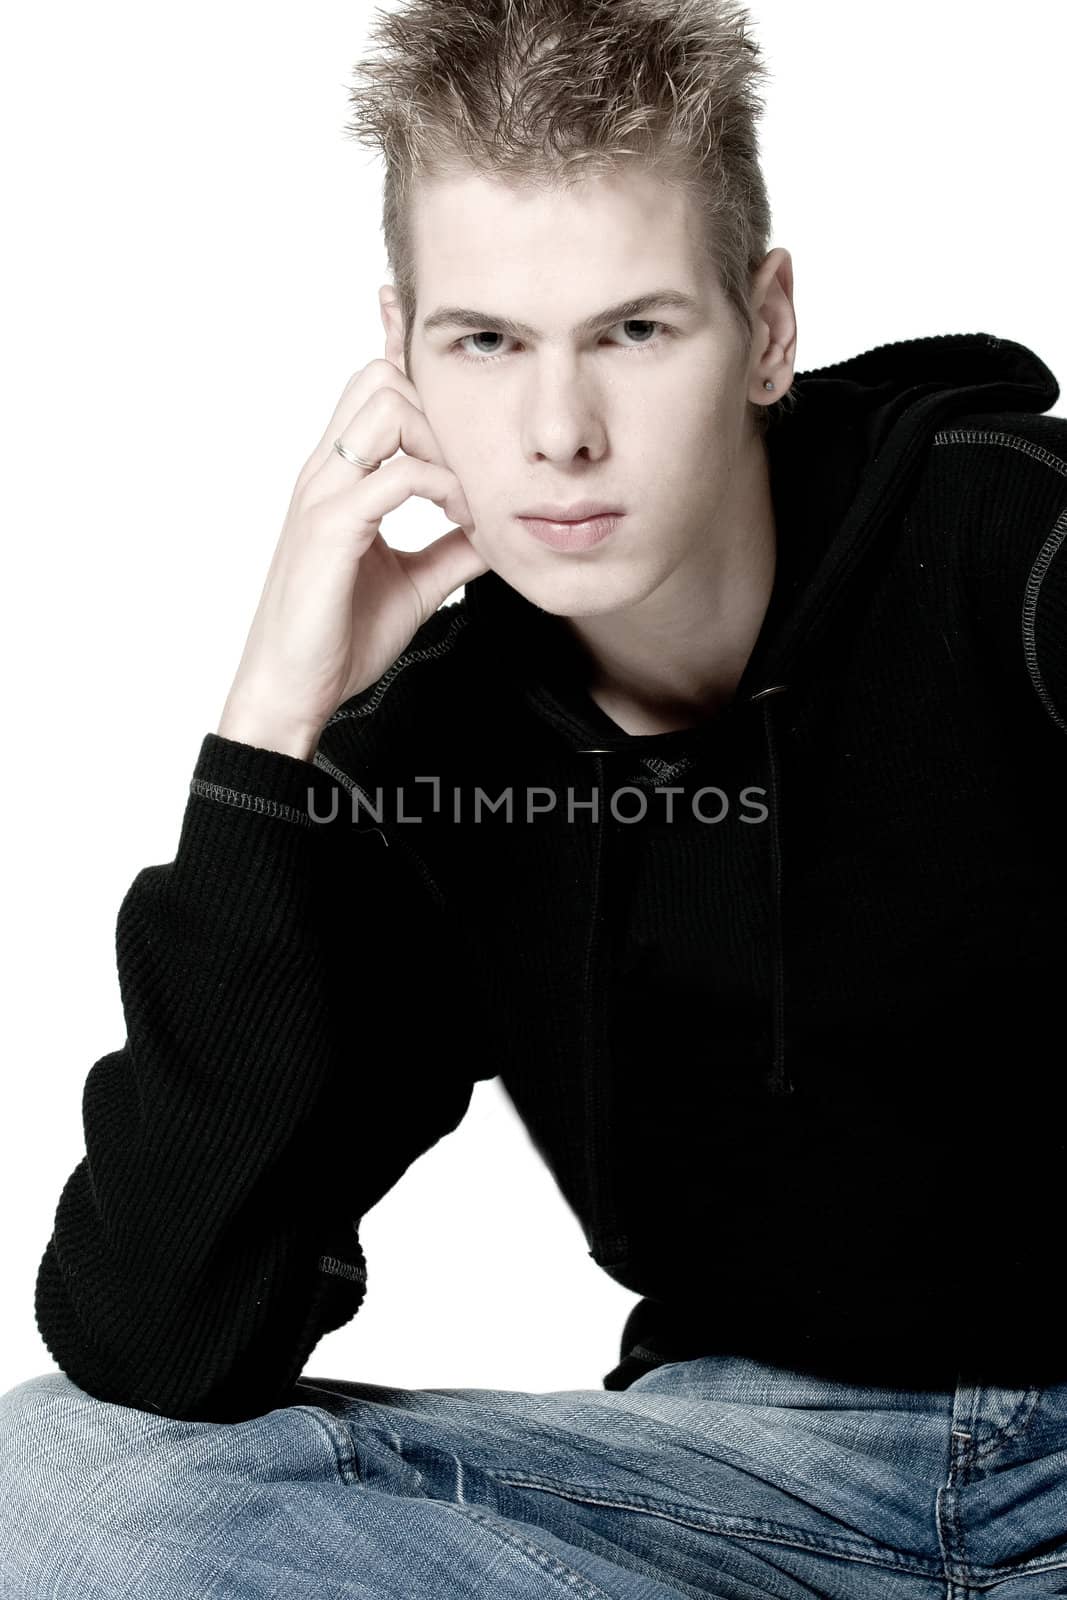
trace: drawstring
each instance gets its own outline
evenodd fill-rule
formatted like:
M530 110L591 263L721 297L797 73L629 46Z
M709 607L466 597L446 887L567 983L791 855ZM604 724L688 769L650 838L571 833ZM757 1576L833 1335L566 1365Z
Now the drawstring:
M785 993L782 915L782 851L778 763L774 740L772 709L774 696L788 689L788 685L782 684L766 689L751 697L751 701L762 701L764 737L766 743L770 793L772 903L772 956L773 966L771 1004L772 1016L772 1063L765 1081L772 1095L787 1095L793 1093L795 1086L787 1073L785 1063Z

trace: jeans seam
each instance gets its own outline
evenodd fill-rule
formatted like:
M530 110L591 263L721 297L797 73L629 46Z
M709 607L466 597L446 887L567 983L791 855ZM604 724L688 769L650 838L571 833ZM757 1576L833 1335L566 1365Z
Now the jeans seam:
M888 1559L870 1549L871 1541L863 1542L846 1539L822 1540L809 1536L804 1530L768 1519L735 1517L718 1517L697 1507L688 1508L655 1500L651 1497L612 1495L610 1489L601 1495L591 1487L530 1475L519 1479L493 1471L492 1476L502 1485L546 1491L579 1503L656 1517L699 1532L735 1539L764 1541L810 1550L821 1555L850 1560L891 1570L938 1578L943 1575L942 1564L931 1559L881 1547Z
M585 1596L587 1600L616 1600L592 1581L564 1564L556 1557L509 1528L502 1527L493 1517L469 1505L453 1502L453 1509L461 1513L470 1520L482 1526L509 1545L520 1550L543 1571L547 1571L556 1579L567 1584L574 1592Z
M1037 1403L1042 1390L1038 1387L1033 1387L1026 1390L1007 1423L988 1438L979 1442L972 1447L971 1462L978 1463L997 1453L1003 1446L1025 1433L1029 1427L1037 1408Z
M305 1413L317 1427L320 1434L325 1436L333 1451L337 1472L342 1482L349 1486L362 1482L354 1439L351 1430L338 1423L327 1410L302 1403L288 1408Z

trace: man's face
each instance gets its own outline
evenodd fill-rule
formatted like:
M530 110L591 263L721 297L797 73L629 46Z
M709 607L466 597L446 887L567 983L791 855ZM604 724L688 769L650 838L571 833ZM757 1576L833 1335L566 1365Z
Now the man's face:
M747 407L749 353L721 290L690 237L692 203L677 190L637 172L592 179L566 193L519 188L472 174L434 180L416 193L412 220L418 299L410 375L448 464L463 487L475 524L471 543L504 580L551 614L574 616L608 613L643 600L674 573L699 567L720 506L725 505L735 460L753 438ZM515 515L542 501L569 507L583 498L620 507L626 512L609 537L587 551L559 553L537 540ZM586 318L664 288L692 296L695 307L654 306L593 331L573 332ZM424 320L442 307L462 307L486 314L474 327L452 323L424 329ZM493 317L522 321L537 332L518 338L500 330Z

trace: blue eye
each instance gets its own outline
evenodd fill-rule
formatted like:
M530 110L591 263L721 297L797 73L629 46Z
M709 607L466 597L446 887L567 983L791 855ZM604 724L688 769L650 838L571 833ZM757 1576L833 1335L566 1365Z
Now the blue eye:
M486 329L462 337L450 347L463 359L479 364L484 364L503 359L503 354L473 354L462 348L468 339L500 338L504 340L507 336L494 330ZM674 331L667 324L643 319L628 319L615 325L620 328L660 328L668 339ZM639 341L636 345L624 345L619 347L634 353L650 349L659 349L665 341L663 337L657 337L652 339Z

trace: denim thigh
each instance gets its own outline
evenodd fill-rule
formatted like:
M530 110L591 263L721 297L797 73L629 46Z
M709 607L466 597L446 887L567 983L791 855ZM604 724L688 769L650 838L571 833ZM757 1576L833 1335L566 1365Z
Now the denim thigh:
M0 1540L3 1600L99 1600L106 1595L138 1600L370 1597L576 1597L580 1600L750 1600L756 1596L963 1600L993 1590L1004 1600L1067 1595L1067 1388L1014 1390L958 1384L955 1391L895 1391L828 1382L741 1357L711 1357L660 1366L623 1391L416 1390L305 1377L277 1409L242 1424L182 1421L94 1400L58 1371L33 1379L0 1398Z

